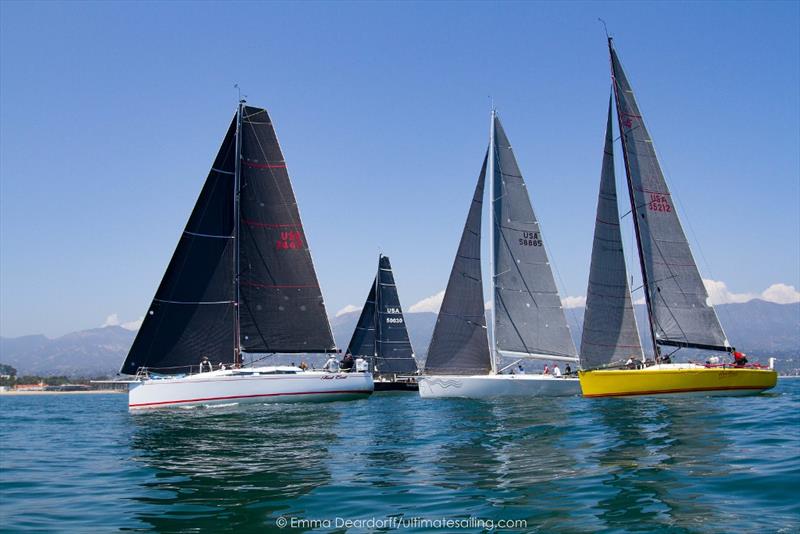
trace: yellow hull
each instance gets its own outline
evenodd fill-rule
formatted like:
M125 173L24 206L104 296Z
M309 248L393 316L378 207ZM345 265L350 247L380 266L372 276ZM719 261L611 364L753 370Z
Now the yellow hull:
M580 384L584 397L593 397L702 393L722 395L744 395L757 393L775 387L777 380L777 372L769 369L737 368L707 368L700 366L676 365L662 365L638 370L596 370L579 372Z

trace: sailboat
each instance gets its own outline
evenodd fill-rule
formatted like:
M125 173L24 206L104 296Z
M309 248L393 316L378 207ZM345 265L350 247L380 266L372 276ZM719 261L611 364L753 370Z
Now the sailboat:
M354 358L361 357L370 363L370 368L373 374L376 391L417 391L415 376L418 371L418 367L408 333L397 290L389 257L379 254L378 269L347 350Z
M606 135L605 148L581 350L582 369L579 374L583 395L589 397L690 393L736 395L757 393L776 386L777 374L774 370L754 365L745 367L722 364L671 363L671 354L663 354L662 349L671 348L675 351L685 348L734 353L712 306L676 211L672 198L633 92L619 60L611 38L609 38L613 91L621 137L631 207L651 336L655 354L652 361L645 362L634 318L621 240L614 178L610 105Z
M483 163L430 345L423 375L418 379L420 395L424 397L457 397L478 398L513 395L530 396L562 396L579 394L578 378L516 372L521 361L529 359L551 361L578 362L577 352L571 337L551 268L539 223L533 211L524 179L516 161L512 147L494 109L491 115L489 147ZM485 315L481 269L481 217L485 180L488 173L490 184L490 243L492 307L488 329ZM503 366L501 357L513 359L512 363Z
M374 390L371 373L310 371L294 366L257 366L258 355L332 353L337 352L286 164L267 110L246 105L241 100L180 240L120 372L135 377L128 381L130 410L170 407L253 402L325 401L367 397ZM245 365L244 356L251 354L251 365Z

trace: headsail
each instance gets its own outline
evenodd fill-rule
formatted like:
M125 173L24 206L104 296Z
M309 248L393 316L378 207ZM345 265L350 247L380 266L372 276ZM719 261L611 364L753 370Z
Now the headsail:
M542 233L530 202L526 185L517 163L511 146L498 117L494 117L494 189L491 193L494 230L494 268L495 344L499 353L515 356L551 357L555 359L577 360L577 352L569 330L544 244Z
M581 365L585 369L595 368L615 362L626 361L631 355L643 361L643 354L630 293L620 228L614 167L611 100L609 100L608 117L597 209L592 255L580 352Z
M613 82L632 207L637 235L653 336L655 344L730 351L730 346L713 308L708 301L708 296L677 214L673 201L655 152L652 140L647 130L633 93L610 38L609 41Z
M135 374L140 367L155 368L164 373L183 373L205 356L215 362L234 362L235 312L235 296L233 262L235 249L233 196L236 146L235 139L236 119L234 118L225 137L167 269L120 372L126 374Z
M480 243L481 217L487 161L485 156L473 197L433 334L425 366L425 374L455 374L459 375L488 374L491 369L491 363L487 337L482 285Z
M376 293L377 275L372 284L365 303L347 349L347 351L355 357L362 357L371 362L376 355Z
M381 255L379 260L377 298L376 302L377 308L376 320L377 332L377 347L374 371L379 374L413 374L418 370L399 299L389 258Z
M289 353L302 352L320 353L335 351L335 345L285 161L270 118L266 110L244 105L241 137L240 256L240 321L242 351L251 352Z

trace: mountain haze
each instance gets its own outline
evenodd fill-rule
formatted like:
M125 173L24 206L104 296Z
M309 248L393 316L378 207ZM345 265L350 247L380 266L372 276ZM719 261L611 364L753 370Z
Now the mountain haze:
M118 326L111 326L76 332L52 339L39 334L14 338L0 338L0 362L15 367L21 375L107 376L116 374L124 359L136 333ZM785 370L800 368L798 358L800 343L800 303L776 304L757 299L744 303L716 305L718 315L731 343L740 349L764 360L768 356L779 357L778 367ZM436 313L405 313L409 335L418 360L424 362L436 319ZM352 312L331 319L331 326L339 347L346 349L360 313ZM584 308L572 308L565 311L577 347L579 345ZM636 313L641 337L647 352L651 350L644 306L636 306ZM299 356L279 356L268 361L297 361ZM314 363L325 358L311 358Z

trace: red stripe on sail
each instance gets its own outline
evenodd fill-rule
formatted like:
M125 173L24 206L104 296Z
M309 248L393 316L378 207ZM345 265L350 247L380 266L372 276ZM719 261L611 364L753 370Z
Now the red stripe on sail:
M242 222L249 226L267 228L295 228L302 226L299 224L287 224L269 223L265 223L251 220L247 219L242 219Z
M243 163L247 166L253 168L261 169L286 168L286 163L266 163L264 164L245 161Z

